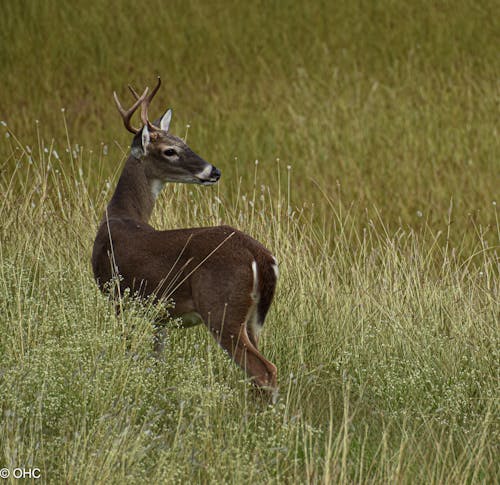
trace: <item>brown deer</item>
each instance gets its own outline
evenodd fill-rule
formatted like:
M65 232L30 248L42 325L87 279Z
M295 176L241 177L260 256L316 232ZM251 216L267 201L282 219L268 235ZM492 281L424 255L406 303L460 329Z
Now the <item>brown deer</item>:
M126 129L135 135L131 145L131 150L97 233L93 248L92 263L95 279L103 292L109 287L108 282L115 277L121 293L127 289L141 297L151 297L155 300L173 299L175 307L169 311L172 317L180 317L186 326L204 323L219 344L248 375L256 387L277 391L277 369L258 350L259 333L273 298L278 273L276 260L268 249L248 235L228 226L203 227L171 230L156 230L148 223L157 197L166 182L172 182L211 185L218 181L221 174L218 169L201 158L181 139L168 132L172 113L170 109L158 120L153 123L148 120L148 106L162 83L159 77L157 85L150 94L147 87L140 96L129 86L136 100L129 110L123 109L115 92L114 98ZM135 129L131 123L132 116L139 107L143 126Z

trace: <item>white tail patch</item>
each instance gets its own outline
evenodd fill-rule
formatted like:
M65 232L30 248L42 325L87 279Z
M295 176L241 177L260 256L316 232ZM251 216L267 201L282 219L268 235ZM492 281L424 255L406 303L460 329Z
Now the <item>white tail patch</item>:
M255 260L252 263L253 283L252 291L251 293L251 297L254 301L258 300L258 277L257 264Z
M279 272L278 263L277 259L273 256L272 259L273 257L274 264L272 264L272 268L275 274L277 280L279 276Z
M258 290L258 269L257 262L254 260L252 263L253 282L252 289L250 296L252 300L252 303L248 311L245 321L246 326L250 331L251 333L255 335L257 339L259 335L262 328L258 321L257 308L260 296Z
M277 280L279 276L279 270L277 265L273 263L272 268L275 274L276 278Z

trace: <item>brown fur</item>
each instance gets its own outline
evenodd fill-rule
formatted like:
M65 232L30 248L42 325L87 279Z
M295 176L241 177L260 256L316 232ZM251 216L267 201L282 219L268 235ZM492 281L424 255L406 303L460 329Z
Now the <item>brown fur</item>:
M171 313L176 317L192 311L199 313L217 341L239 366L243 368L258 387L277 389L276 367L261 355L257 348L258 340L253 328L246 324L257 311L257 322L262 325L274 293L276 278L272 268L273 260L271 253L261 244L249 236L229 226L181 229L164 231L156 230L148 224L155 202L151 189L154 180L175 181L178 176L183 182L188 174L199 174L208 164L195 154L180 139L159 131L152 136L145 156L138 158L131 155L127 160L116 189L101 223L94 243L92 263L95 278L102 290L116 271L121 275L120 287L122 291L129 288L143 296L153 295L157 298L173 298L175 306ZM173 165L162 159L163 146L176 146L180 159ZM253 278L252 261L257 262L258 286L257 301L252 300ZM136 146L139 133L133 141Z

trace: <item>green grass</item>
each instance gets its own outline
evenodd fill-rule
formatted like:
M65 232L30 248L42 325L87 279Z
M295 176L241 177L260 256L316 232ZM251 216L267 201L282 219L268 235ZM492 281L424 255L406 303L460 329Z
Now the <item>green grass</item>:
M65 147L65 134L59 113L65 107L69 130L76 143L96 149L103 141L116 161L115 140L125 147L129 142L128 133L122 128L111 95L115 89L125 101L127 82L139 87L153 84L158 73L165 82L153 108L158 114L169 105L174 109L173 130L183 135L189 122L192 147L223 170L224 177L233 181L240 175L251 182L249 164L259 158L264 181L271 179L277 157L292 167L296 182L291 195L297 205L305 201L325 206L315 183L330 194L339 188L346 206L354 204L356 218L376 206L386 220L414 226L427 219L434 225L443 221L453 196L456 224L462 227L477 223L495 226L491 205L498 182L498 45L500 30L495 24L496 2L414 2L409 6L392 2L250 2L147 2L86 2L78 9L56 0L40 2L5 0L0 8L1 79L0 116L26 141L35 137L35 119L40 119L44 140L54 139L56 147ZM108 175L116 168L114 162L102 167Z
M53 0L41 2L3 2L0 8L0 118L9 125L0 129L0 467L40 467L43 482L56 483L497 483L500 478L498 463L499 268L498 175L498 32L494 23L494 2L419 2L409 5L392 2L285 3L87 2L81 10ZM263 333L262 352L278 366L281 398L275 407L260 399L203 328L169 329L164 362L151 357L154 309L126 300L127 310L117 319L112 305L94 285L89 260L97 223L110 197L129 141L109 96L115 88L124 100L126 83L151 85L159 72L167 86L158 94L154 109L174 106L174 132L184 135L189 122L189 144L224 172L220 183L212 189L184 186L167 186L152 219L155 227L168 228L231 223L271 247L281 264L278 291Z

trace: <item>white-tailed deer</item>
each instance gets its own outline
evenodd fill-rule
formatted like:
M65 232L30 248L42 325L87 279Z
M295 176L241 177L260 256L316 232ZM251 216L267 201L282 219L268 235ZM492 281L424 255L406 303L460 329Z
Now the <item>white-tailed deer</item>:
M130 153L101 223L93 246L92 263L95 278L103 292L114 275L119 274L119 287L122 292L127 288L143 297L151 296L155 299L173 298L175 306L170 312L173 317L181 317L188 326L203 322L220 345L249 376L257 387L275 391L277 387L277 369L258 350L258 336L273 298L278 273L276 260L264 246L249 236L229 226L206 227L158 231L148 224L157 197L166 181L207 185L215 184L220 179L220 171L193 152L184 141L168 132L171 116L171 109L153 124L148 120L148 106L162 83L158 77L158 84L150 94L147 87L141 97L129 86L136 101L128 111L123 109L115 93L114 98L126 128L135 135L132 142ZM143 128L134 128L131 124L131 117L140 106Z

